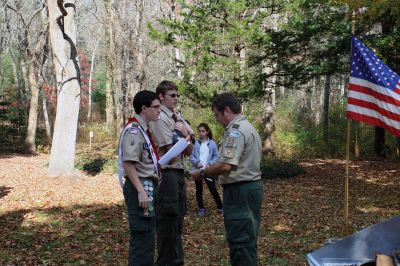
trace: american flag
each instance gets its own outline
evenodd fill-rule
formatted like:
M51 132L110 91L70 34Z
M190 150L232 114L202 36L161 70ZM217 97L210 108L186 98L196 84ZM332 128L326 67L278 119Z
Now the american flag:
M350 75L348 100L347 113L347 117L351 119L382 127L393 134L400 137L400 76L393 71L386 65L366 46L358 39L352 36L352 49Z

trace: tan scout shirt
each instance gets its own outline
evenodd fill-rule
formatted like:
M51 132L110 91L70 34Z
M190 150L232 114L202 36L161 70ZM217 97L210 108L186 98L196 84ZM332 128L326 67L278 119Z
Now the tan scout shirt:
M175 126L176 121L172 118L175 113L165 106L161 104L161 111L159 120L150 122L150 127L157 146L160 148L168 145L173 144L173 133ZM173 165L166 165L161 168L180 169L184 169L183 160L183 156L179 156L175 161ZM184 121L184 119L176 113L175 114L177 121ZM165 150L164 152L160 152L160 158L165 154Z
M230 164L235 166L231 172L219 177L219 184L228 184L245 181L255 181L261 179L260 163L261 159L261 138L256 130L243 115L238 115L227 125L220 150L220 157L219 161Z
M139 178L148 178L157 179L158 177L155 171L150 150L148 146L144 137L135 122L134 124L130 129L126 131L123 137L122 144L122 162L129 161L134 162ZM148 128L141 116L136 114L135 117L139 122L140 125L145 132ZM124 171L124 177L126 174Z

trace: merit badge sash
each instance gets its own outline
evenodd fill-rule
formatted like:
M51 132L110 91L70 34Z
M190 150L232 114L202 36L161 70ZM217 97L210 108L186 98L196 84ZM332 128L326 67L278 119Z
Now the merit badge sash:
M138 121L135 117L131 118L130 118L127 125L124 129L120 136L119 144L118 149L118 174L119 182L121 186L122 189L123 187L123 173L122 152L122 139L128 129L129 131L132 127L132 123L134 122L138 124L138 127L146 142L149 148L153 163L154 169L157 174L159 180L159 182L161 178L161 174L159 170L157 156L156 152L154 149L150 139L146 132L143 129Z

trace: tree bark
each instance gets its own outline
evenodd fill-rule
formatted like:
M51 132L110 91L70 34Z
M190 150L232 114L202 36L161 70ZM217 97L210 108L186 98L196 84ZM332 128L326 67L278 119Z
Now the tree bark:
M99 41L99 38L98 38L92 52L91 61L90 72L89 76L88 93L88 110L87 119L90 123L91 120L92 104L92 86L93 74L95 62L95 58L98 45ZM100 25L99 31L101 30L101 26Z
M42 93L42 106L44 119L46 131L46 134L48 143L49 145L52 141L51 134L51 128L48 114L47 107L47 101L46 97L44 93Z
M124 124L123 109L122 111L123 103L122 84L123 52L124 44L122 35L124 31L121 25L121 17L122 9L119 4L115 3L112 5L115 6L117 12L116 14L112 8L111 10L111 14L112 23L111 23L114 27L115 38L114 45L112 51L113 51L112 55L113 61L114 77L113 81L115 91L114 96L114 100L116 119L116 132L122 132ZM111 42L109 46L113 45Z
M135 86L134 95L139 91L143 90L145 86L145 76L144 63L145 53L143 48L142 27L143 16L144 8L144 0L139 0L136 7L135 28L135 35L137 50L136 56L136 65L135 69L136 71ZM178 79L183 79L179 73L180 69L178 67Z
M80 70L76 45L76 28L74 16L75 12L75 0L57 1L49 0L48 3L50 23L50 33L55 70L56 74L58 95L57 100L57 108L53 139L50 158L49 171L49 176L71 176L75 174L74 165L76 138L80 100Z
M177 76L179 80L182 80L183 79L183 75L182 66L181 62L183 62L182 54L179 48L177 47L174 48L175 52L175 65L177 72ZM178 19L180 10L175 0L172 0L171 3L171 17L174 21ZM179 41L180 36L175 36L175 39L176 37Z
M28 77L31 97L30 100L29 114L28 121L27 134L25 140L25 151L28 153L35 153L36 151L35 139L36 135L37 126L38 110L39 90L37 82L37 75L35 69L34 62L30 62L28 69Z
M313 93L312 91L313 97L313 101L314 103L312 108L313 110L314 116L314 125L319 126L321 122L321 106L323 102L323 96L321 92L321 80L319 76L317 77L315 77L313 83Z
M326 75L325 77L324 92L324 96L323 115L323 138L325 142L327 142L329 137L328 133L329 125L329 100L331 85L331 77L330 75Z
M275 155L275 146L274 141L275 123L274 116L276 96L275 87L275 83L271 82L263 81L264 99L264 116L263 120L264 126L264 138L263 153ZM263 73L266 74L272 72L272 68L268 67L265 61L263 63ZM273 80L276 76L272 76Z
M113 41L113 26L110 19L111 13L111 4L110 0L104 0L104 3L106 15L106 22L107 24L105 28L105 36L106 40L105 42L107 46L107 53L105 61L106 69L106 82L105 86L106 90L106 122L108 134L111 137L115 135L115 129L114 112L113 91L112 87L113 81L113 72L112 57L113 49L112 51Z

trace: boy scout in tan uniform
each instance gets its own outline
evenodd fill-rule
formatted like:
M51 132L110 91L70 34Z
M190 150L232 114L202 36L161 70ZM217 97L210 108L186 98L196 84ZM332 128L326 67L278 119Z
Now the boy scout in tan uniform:
M219 182L222 186L224 190L223 198L224 210L224 220L228 243L229 243L231 264L235 266L254 266L258 264L257 253L257 240L261 218L261 207L263 195L260 166L261 156L261 140L257 131L240 112L240 105L235 97L229 93L225 93L216 97L213 103L213 111L217 120L225 126L225 133L221 144L219 162L216 164L199 172L190 172L195 179L210 175L219 175Z
M157 248L158 254L157 265L160 266L184 265L184 259L182 237L181 238L184 216L186 213L186 187L184 175L183 155L180 155L168 163L170 164L162 167L162 178L158 190L158 196L156 209L157 213ZM178 114L172 110L176 105L179 96L175 84L169 81L163 81L157 87L156 92L159 96L162 102L160 120L151 123L150 125L159 150L160 156L162 156L178 141L177 136L188 138L191 129ZM191 154L191 145L183 152Z
M148 126L142 115L136 114L129 121L122 134L121 133L119 150L120 160L123 165L123 175L125 178L123 185L123 192L127 208L130 233L128 265L141 265L145 266L154 264L156 223L155 208L156 195L158 183L158 170L154 162L155 156L151 141L151 136L148 135ZM135 96L139 98L144 95L149 98L152 105L146 106L147 120L158 118L160 111L160 103L157 96L154 92L142 91Z

